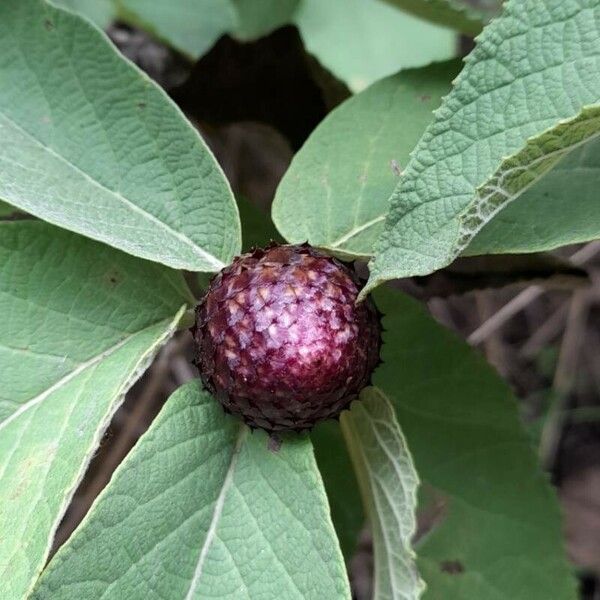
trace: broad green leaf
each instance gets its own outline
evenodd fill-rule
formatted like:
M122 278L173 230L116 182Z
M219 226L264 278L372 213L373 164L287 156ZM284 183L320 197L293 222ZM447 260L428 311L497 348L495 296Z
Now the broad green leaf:
M473 36L478 34L486 23L496 12L502 0L479 0L475 6L467 0L385 0L389 3L416 16L437 24L451 28L467 35Z
M308 51L317 57L320 62L346 84L354 92L360 91L375 81L396 72L401 68L421 66L436 60L443 60L456 55L456 39L453 33L405 14L379 0L303 0L296 14L295 20Z
M0 2L0 131L4 142L0 151L0 196L8 202L43 219L135 254L174 267L202 271L217 271L239 251L239 219L229 185L207 146L161 89L118 54L101 32L80 17L53 7L40 0L7 0Z
M0 223L0 358L1 387L0 399L0 577L3 598L21 600L41 570L51 546L53 535L110 419L125 394L175 328L190 295L180 274L153 263L146 262L36 220Z
M115 473L112 480L96 501L85 521L49 564L34 594L35 599L110 598L131 600L153 598L243 598L328 599L351 597L341 555L329 516L327 503L308 436L286 436L278 450L268 449L269 441L263 432L250 433L244 425L224 414L219 404L194 381L175 392L155 422Z
M237 25L237 15L231 0L171 0L167 3L163 0L115 0L119 9L118 13L121 19L144 29L195 59L203 55L222 35L235 29Z
M527 435L521 428L514 399L504 383L472 349L436 323L416 302L401 294L382 289L376 292L377 305L384 313L384 362L373 377L379 393L383 392L393 404L422 483L419 503L423 530L417 548L419 570L427 585L424 599L501 600L574 600L576 585L563 551L558 505L546 478L540 471ZM347 462L330 458L343 452L343 445L338 436L326 432L315 439L318 459L324 455L323 472L328 491L333 491L337 482L352 481L354 477ZM360 499L349 493L342 510L332 512L336 528L358 528L362 522Z
M392 406L381 390L371 387L364 390L359 401L354 402L350 412L343 414L340 421L358 478L372 531L375 563L374 569L373 600L418 600L423 590L423 584L417 572L414 562L415 555L411 546L413 536L416 530L416 511L418 477Z
M482 228L463 253L474 254L528 252L547 251L564 245L589 241L600 237L600 208L597 191L600 187L600 139L596 138L570 153L520 197L518 201L511 203Z
M391 200L391 206L383 232L375 246L375 257L371 264L371 277L364 294L383 281L393 278L427 274L448 264L466 248L476 233L505 206L531 185L568 153L600 132L600 60L600 1L566 2L555 0L527 0L507 3L503 14L485 29L450 94L436 113L435 121L427 128Z
M62 8L65 8L86 17L102 29L106 28L115 18L117 13L115 4L117 0L51 0L51 3Z
M278 188L273 206L273 218L280 232L291 242L308 242L351 257L367 257L372 255L372 246L382 230L389 205L389 198L398 180L398 173L408 161L410 153L433 117L432 111L439 106L442 96L449 91L451 79L459 70L459 61L453 61L413 70L407 70L376 83L336 108L315 130L294 158Z
M357 549L360 534L365 524L365 520L358 483L354 475L351 461L346 448L343 435L337 421L329 420L319 424L312 430L310 435L319 469L323 479L330 506L332 518L342 551L347 563L352 559Z
M431 530L417 544L419 570L427 585L424 599L560 600L576 599L576 584L562 546L559 507L546 475L541 472L527 435L520 425L516 403L508 388L478 354L452 334L441 327L414 301L400 294L382 289L376 293L377 304L384 313L384 334L383 363L375 373L374 382L393 403L422 483L421 507L426 528Z

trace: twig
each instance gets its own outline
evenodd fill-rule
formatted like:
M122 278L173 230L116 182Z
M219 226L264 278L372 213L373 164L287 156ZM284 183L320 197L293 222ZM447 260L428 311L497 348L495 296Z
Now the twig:
M566 327L552 386L555 397L543 428L540 443L539 453L541 461L545 468L550 469L554 464L560 440L561 433L567 418L566 405L573 382L588 312L590 296L589 290L579 290L573 294L569 308Z
M502 326L530 303L540 297L544 292L544 288L538 285L534 285L526 288L522 291L468 336L467 341L473 345L477 345L481 343L492 333ZM600 242L596 241L588 244L573 254L570 258L570 262L577 266L584 264L593 258L600 250Z
M563 327L567 316L569 303L564 302L559 307L544 323L537 328L526 343L521 347L520 355L525 358L531 358L537 354L549 341L557 337Z
M197 375L192 368L187 360L183 356L179 355L172 360L171 367L171 371L179 386L192 379L194 379Z
M428 301L428 308L435 319L442 324L451 329L455 329L456 327L450 311L448 307L448 303L436 297L433 298Z
M485 354L488 360L498 371L502 376L506 377L508 373L507 363L505 359L505 350L502 339L496 330L484 340L484 348ZM481 319L490 319L495 313L489 294L486 290L476 293L475 300L479 314Z
M535 285L526 288L502 307L491 317L483 323L473 332L467 338L468 344L477 345L481 343L529 304L542 295L544 291L542 287Z
M586 339L586 343L583 350L584 352L584 360L587 366L592 379L593 385L595 386L594 395L596 396L600 395L600 365L597 358L600 356L600 341L597 334L593 330L588 332Z

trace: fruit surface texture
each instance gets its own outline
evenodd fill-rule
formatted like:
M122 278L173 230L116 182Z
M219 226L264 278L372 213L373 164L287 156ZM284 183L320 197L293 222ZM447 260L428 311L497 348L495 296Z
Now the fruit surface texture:
M349 266L307 245L273 245L241 256L215 276L196 310L196 322L193 332L197 349L196 362L205 385L229 412L240 416L248 425L269 431L308 430L318 421L337 416L369 382L371 374L378 362L381 339L379 317L371 299L356 305L356 299L361 286L359 279Z

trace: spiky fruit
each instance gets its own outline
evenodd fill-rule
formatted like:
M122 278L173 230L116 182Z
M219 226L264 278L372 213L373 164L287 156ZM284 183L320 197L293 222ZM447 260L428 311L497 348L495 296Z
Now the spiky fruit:
M368 383L372 372L379 360L380 340L380 324L377 312L370 300L355 305L360 283L353 270L339 261L307 245L272 245L241 256L215 276L196 310L196 324L193 331L197 347L196 363L206 386L228 411L241 416L248 425L272 431L309 429L318 421L338 415Z

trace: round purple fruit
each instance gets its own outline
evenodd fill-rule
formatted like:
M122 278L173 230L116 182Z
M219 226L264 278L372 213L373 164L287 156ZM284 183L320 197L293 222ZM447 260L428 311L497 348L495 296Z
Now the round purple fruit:
M339 415L369 382L372 371L378 363L381 341L379 316L370 299L359 304L355 303L361 285L353 270L341 262L307 245L273 245L241 256L215 276L196 310L196 322L193 332L197 347L196 362L205 385L229 412L240 416L248 425L269 431L302 430L311 428L316 422Z

